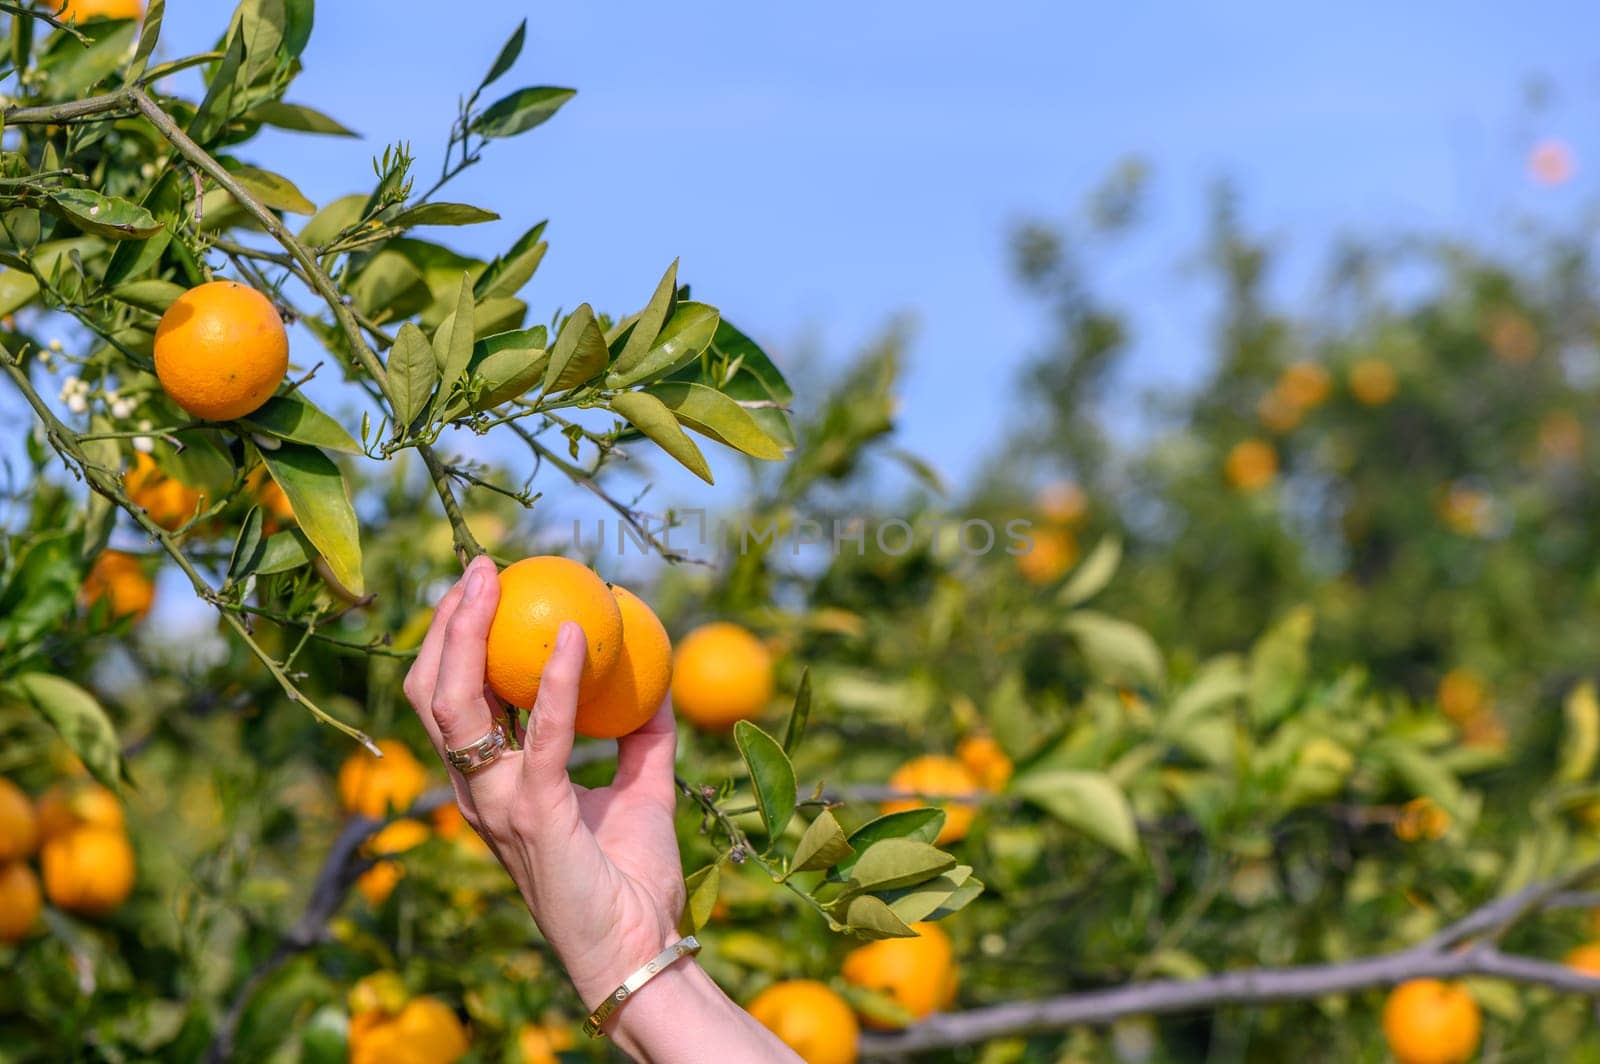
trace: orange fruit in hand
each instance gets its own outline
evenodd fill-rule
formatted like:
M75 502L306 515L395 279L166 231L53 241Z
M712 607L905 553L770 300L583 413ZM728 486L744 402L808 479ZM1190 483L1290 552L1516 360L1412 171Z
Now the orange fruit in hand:
M891 775L887 784L893 789L915 795L955 796L972 794L979 789L979 782L962 762L948 756L926 755L907 762ZM967 803L953 802L939 806L947 818L935 842L940 845L957 841L965 836L976 814L975 807ZM885 814L927 807L929 802L914 797L888 801L881 804L881 811Z
M59 16L64 21L82 22L95 17L118 19L136 19L142 16L142 0L65 0L65 5ZM58 5L48 0L42 6L52 10Z
M872 942L851 951L842 961L841 974L848 983L887 995L917 1020L949 1006L954 1001L958 982L953 946L947 934L935 923L917 923L910 926L918 935L913 938L894 938ZM867 1026L882 1026L869 1018Z
M1390 993L1383 1007L1382 1027L1390 1049L1400 1064L1464 1064L1476 1051L1481 1033L1482 1017L1477 1003L1465 988L1433 979L1416 979L1401 984Z
M216 281L189 290L172 303L159 321L154 342L154 360L158 380L169 397L189 414L205 420L224 421L243 417L259 409L274 393L288 368L288 338L281 318L270 299L254 289L232 281Z
M672 676L672 646L666 630L650 607L637 596L624 588L613 585L610 589L615 598L622 618L622 640L620 656L612 671L578 707L575 729L578 734L591 738L606 739L619 737L635 731L650 719L665 701Z
M111 912L123 903L131 892L135 877L134 852L125 834L113 828L82 826L50 839L44 845L41 860L46 895L55 906L71 911L91 915L101 915Z
M30 856L37 847L39 836L38 818L32 803L24 792L8 779L0 778L0 862L16 860Z
M1266 487L1276 478L1279 466L1277 453L1270 443L1257 439L1248 439L1237 444L1228 452L1224 468L1226 479L1235 490L1245 493L1252 493Z
M40 887L36 876L26 864L20 861L0 864L0 942L16 943L25 938L34 927L42 907Z
M156 589L139 558L119 551L107 550L101 553L85 578L80 594L80 600L87 608L104 599L108 603L111 616L118 619L128 617L139 621L150 611Z
M972 735L961 740L956 749L956 757L967 769L983 789L993 791L1002 789L1012 774L1013 764L997 742L988 735Z
M340 767L337 785L341 803L346 812L373 818L381 818L392 812L406 810L424 789L427 781L425 770L407 746L396 740L387 739L376 742L384 757L378 758L363 749L351 754Z
M771 699L774 687L772 652L747 629L729 622L713 622L693 630L680 642L673 663L671 690L675 709L693 724L708 730L726 730L739 721L757 716Z
M746 1008L749 1013L803 1059L808 1064L854 1064L858 1056L859 1025L844 999L824 984L813 980L791 980L773 984L756 996Z
M1053 583L1066 573L1076 561L1078 556L1077 542L1072 534L1064 529L1047 528L1030 532L1031 547L1024 553L1015 556L1019 572L1028 583L1042 585Z
M40 796L36 807L40 841L46 842L80 827L98 827L120 832L124 829L125 817L121 803L111 791L97 783L85 780L54 784Z
M124 474L125 490L133 503L147 511L149 517L157 524L168 531L175 531L195 517L203 501L202 493L167 474L149 455L140 452L135 455L135 466Z
M539 556L518 561L499 573L500 597L486 647L486 679L493 692L510 705L530 710L537 696L543 670L554 648L560 625L568 620L577 623L585 634L588 650L580 679L579 704L597 694L601 681L611 675L622 653L623 621L619 603L606 583L592 570L578 562L558 556Z

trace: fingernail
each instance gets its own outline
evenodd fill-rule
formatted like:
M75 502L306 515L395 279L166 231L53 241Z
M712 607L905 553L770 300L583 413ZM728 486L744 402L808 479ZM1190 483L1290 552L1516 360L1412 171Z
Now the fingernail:
M465 588L464 597L469 601L475 599L483 590L486 579L485 573L481 567L473 567L469 574Z
M570 647L579 630L578 626L572 622L563 622L558 631L558 635L555 648L559 651Z

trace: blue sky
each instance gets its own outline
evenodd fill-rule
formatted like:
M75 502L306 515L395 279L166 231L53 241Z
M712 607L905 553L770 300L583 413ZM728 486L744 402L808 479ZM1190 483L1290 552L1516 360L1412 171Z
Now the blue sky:
M979 5L888 0L781 5L725 2L541 4L488 0L447 8L435 1L325 2L292 99L317 104L363 134L362 142L271 133L246 154L288 174L316 202L371 186L370 157L390 141L411 138L425 176L432 173L460 92L471 88L519 18L531 19L524 59L495 89L542 83L577 87L580 95L546 127L497 146L446 195L499 210L502 222L439 234L467 249L492 254L538 218L550 217L551 252L527 293L536 320L583 300L624 313L644 301L666 264L681 255L683 278L796 370L795 353L810 344L836 360L866 342L896 313L917 323L903 407L903 442L959 482L992 447L1014 410L1016 369L1045 331L1042 316L1012 285L1006 251L1008 227L1026 216L1062 217L1119 159L1137 153L1153 168L1148 226L1137 242L1104 262L1096 283L1137 311L1136 345L1123 395L1183 386L1204 363L1210 301L1188 269L1204 229L1207 184L1224 176L1238 183L1248 220L1288 253L1276 286L1285 299L1311 298L1317 256L1335 236L1405 227L1469 233L1502 245L1520 214L1576 214L1600 165L1594 106L1600 81L1596 10L1578 2L1515 5L1464 1L1348 6L1334 15L1271 2L1141 5L995 0ZM207 48L227 22L222 0L170 0L164 52L170 56ZM1570 140L1579 160L1578 180L1558 190L1533 186L1522 167L1529 144L1547 134ZM1530 116L1523 90L1538 75L1555 89L1551 105ZM670 497L704 498L686 474L666 480ZM713 466L733 470L732 456L708 443Z

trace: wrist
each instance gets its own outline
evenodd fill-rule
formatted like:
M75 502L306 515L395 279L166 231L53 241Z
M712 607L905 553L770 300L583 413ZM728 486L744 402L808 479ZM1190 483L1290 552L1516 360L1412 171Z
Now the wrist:
M580 999L588 1009L594 1009L634 974L682 937L674 932L626 937L591 946L578 958L562 957L562 961ZM651 982L662 979L671 968L692 962L692 958L683 958L653 978Z

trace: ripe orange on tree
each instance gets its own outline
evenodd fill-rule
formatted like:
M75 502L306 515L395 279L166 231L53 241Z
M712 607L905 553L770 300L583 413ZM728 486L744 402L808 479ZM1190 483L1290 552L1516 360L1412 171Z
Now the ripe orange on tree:
M956 757L967 769L983 789L997 791L1003 788L1012 774L1013 764L998 743L991 736L979 734L966 737L957 744Z
M429 836L429 828L420 821L412 819L399 819L385 826L370 839L364 848L368 856L376 858L390 858L414 848L426 841ZM397 860L379 860L357 879L356 887L371 906L377 907L387 898L404 874L403 866Z
M1275 391L1288 403L1302 410L1312 409L1325 402L1331 390L1331 378L1327 370L1317 362L1301 361L1292 364L1285 368L1275 386Z
M560 1064L557 1054L573 1049L576 1043L571 1025L558 1023L533 1024L529 1022L518 1029L516 1041L521 1064Z
M768 647L747 629L730 622L713 622L695 629L681 640L674 658L671 688L675 710L703 730L726 730L739 720L757 717L771 699L774 687L772 654Z
M1479 1007L1469 991L1462 986L1433 979L1416 979L1401 984L1389 994L1382 1011L1382 1028L1390 1049L1400 1064L1462 1064L1475 1053L1481 1036L1482 1018Z
M809 1064L854 1064L858 1056L859 1026L853 1013L843 998L823 983L812 980L791 980L772 984L749 1002L747 1011Z
M232 281L215 281L189 290L171 304L161 318L154 339L154 358L157 377L168 396L189 414L205 420L224 421L243 417L259 409L274 393L288 368L288 338L280 315L270 300L255 289Z
M917 937L879 940L854 949L844 959L841 966L841 976L853 985L885 994L914 1018L919 1020L950 1005L955 999L959 978L952 943L942 928L933 923L918 923L911 925ZM886 1026L869 1018L865 1019L868 1026Z
M1077 560L1078 548L1076 540L1070 532L1062 528L1046 528L1030 532L1031 546L1023 553L1015 556L1017 568L1025 580L1037 586L1053 583L1066 573Z
M107 603L112 617L140 620L148 613L153 603L155 588L141 560L135 556L114 550L106 550L99 555L86 577L80 591L80 600L87 608L103 600Z
M91 915L104 915L118 908L132 892L135 876L134 852L125 834L117 829L83 825L46 841L41 856L45 892L51 903L65 910Z
M914 795L957 796L973 794L979 790L979 781L959 759L941 755L925 755L908 761L890 776L888 784L892 789ZM945 814L945 822L936 840L939 845L958 841L965 836L976 814L975 806L962 802L952 802L939 805ZM924 807L929 803L919 798L912 797L884 802L880 810L886 814Z
M1270 443L1257 439L1248 439L1235 444L1230 450L1225 461L1224 471L1228 483L1236 490L1243 493L1253 493L1271 484L1278 474L1279 463L1277 452Z
M435 810L431 817L434 834L441 839L454 843L458 850L472 856L491 856L492 852L485 841L472 829L455 803L449 802Z
M603 739L616 738L635 731L650 719L665 701L673 672L671 640L652 609L636 595L622 587L611 586L622 619L621 651L613 669L578 707L575 723L575 732L586 737Z
M1459 723L1467 721L1487 708L1488 692L1485 683L1477 673L1467 667L1457 667L1446 672L1439 682L1436 695L1441 710L1448 718Z
M203 501L202 493L166 473L150 455L138 451L135 455L135 465L124 474L125 489L131 501L145 510L154 522L169 531L176 531L194 517Z
M1395 371L1387 362L1376 358L1367 358L1356 362L1349 371L1348 386L1352 395L1362 404L1374 407L1385 405L1393 399L1399 387Z
M345 812L379 819L389 813L406 810L426 786L427 780L425 768L404 744L396 740L386 739L376 742L384 757L378 758L363 749L351 754L341 766L338 776L338 792Z
M39 836L38 818L34 806L26 794L10 780L0 777L0 862L18 860L31 855L37 847Z
M96 827L120 832L124 830L125 818L122 804L110 790L88 779L75 779L54 784L39 796L36 807L40 842L45 843L80 827Z
M580 680L580 703L595 696L601 682L612 673L622 653L623 619L617 598L595 572L579 562L556 556L540 556L520 560L499 573L500 597L486 647L486 678L491 689L507 704L529 710L536 699L543 670L553 649L562 622L577 622L586 636L588 650Z
M15 943L24 939L33 929L42 908L40 886L32 869L20 860L0 864L0 942Z
M143 10L142 0L65 0L65 5L59 16L64 20L82 22L95 17L101 17L115 19L136 19L142 16ZM53 2L40 5L53 10L57 5Z
M1589 942L1576 947L1568 953L1564 959L1564 963L1575 970L1594 977L1600 978L1600 942Z
M349 1031L349 1064L450 1064L466 1055L470 1047L465 1029L454 1010L437 998L423 994L407 1001L395 1011L375 1010L356 1013L351 1019Z

